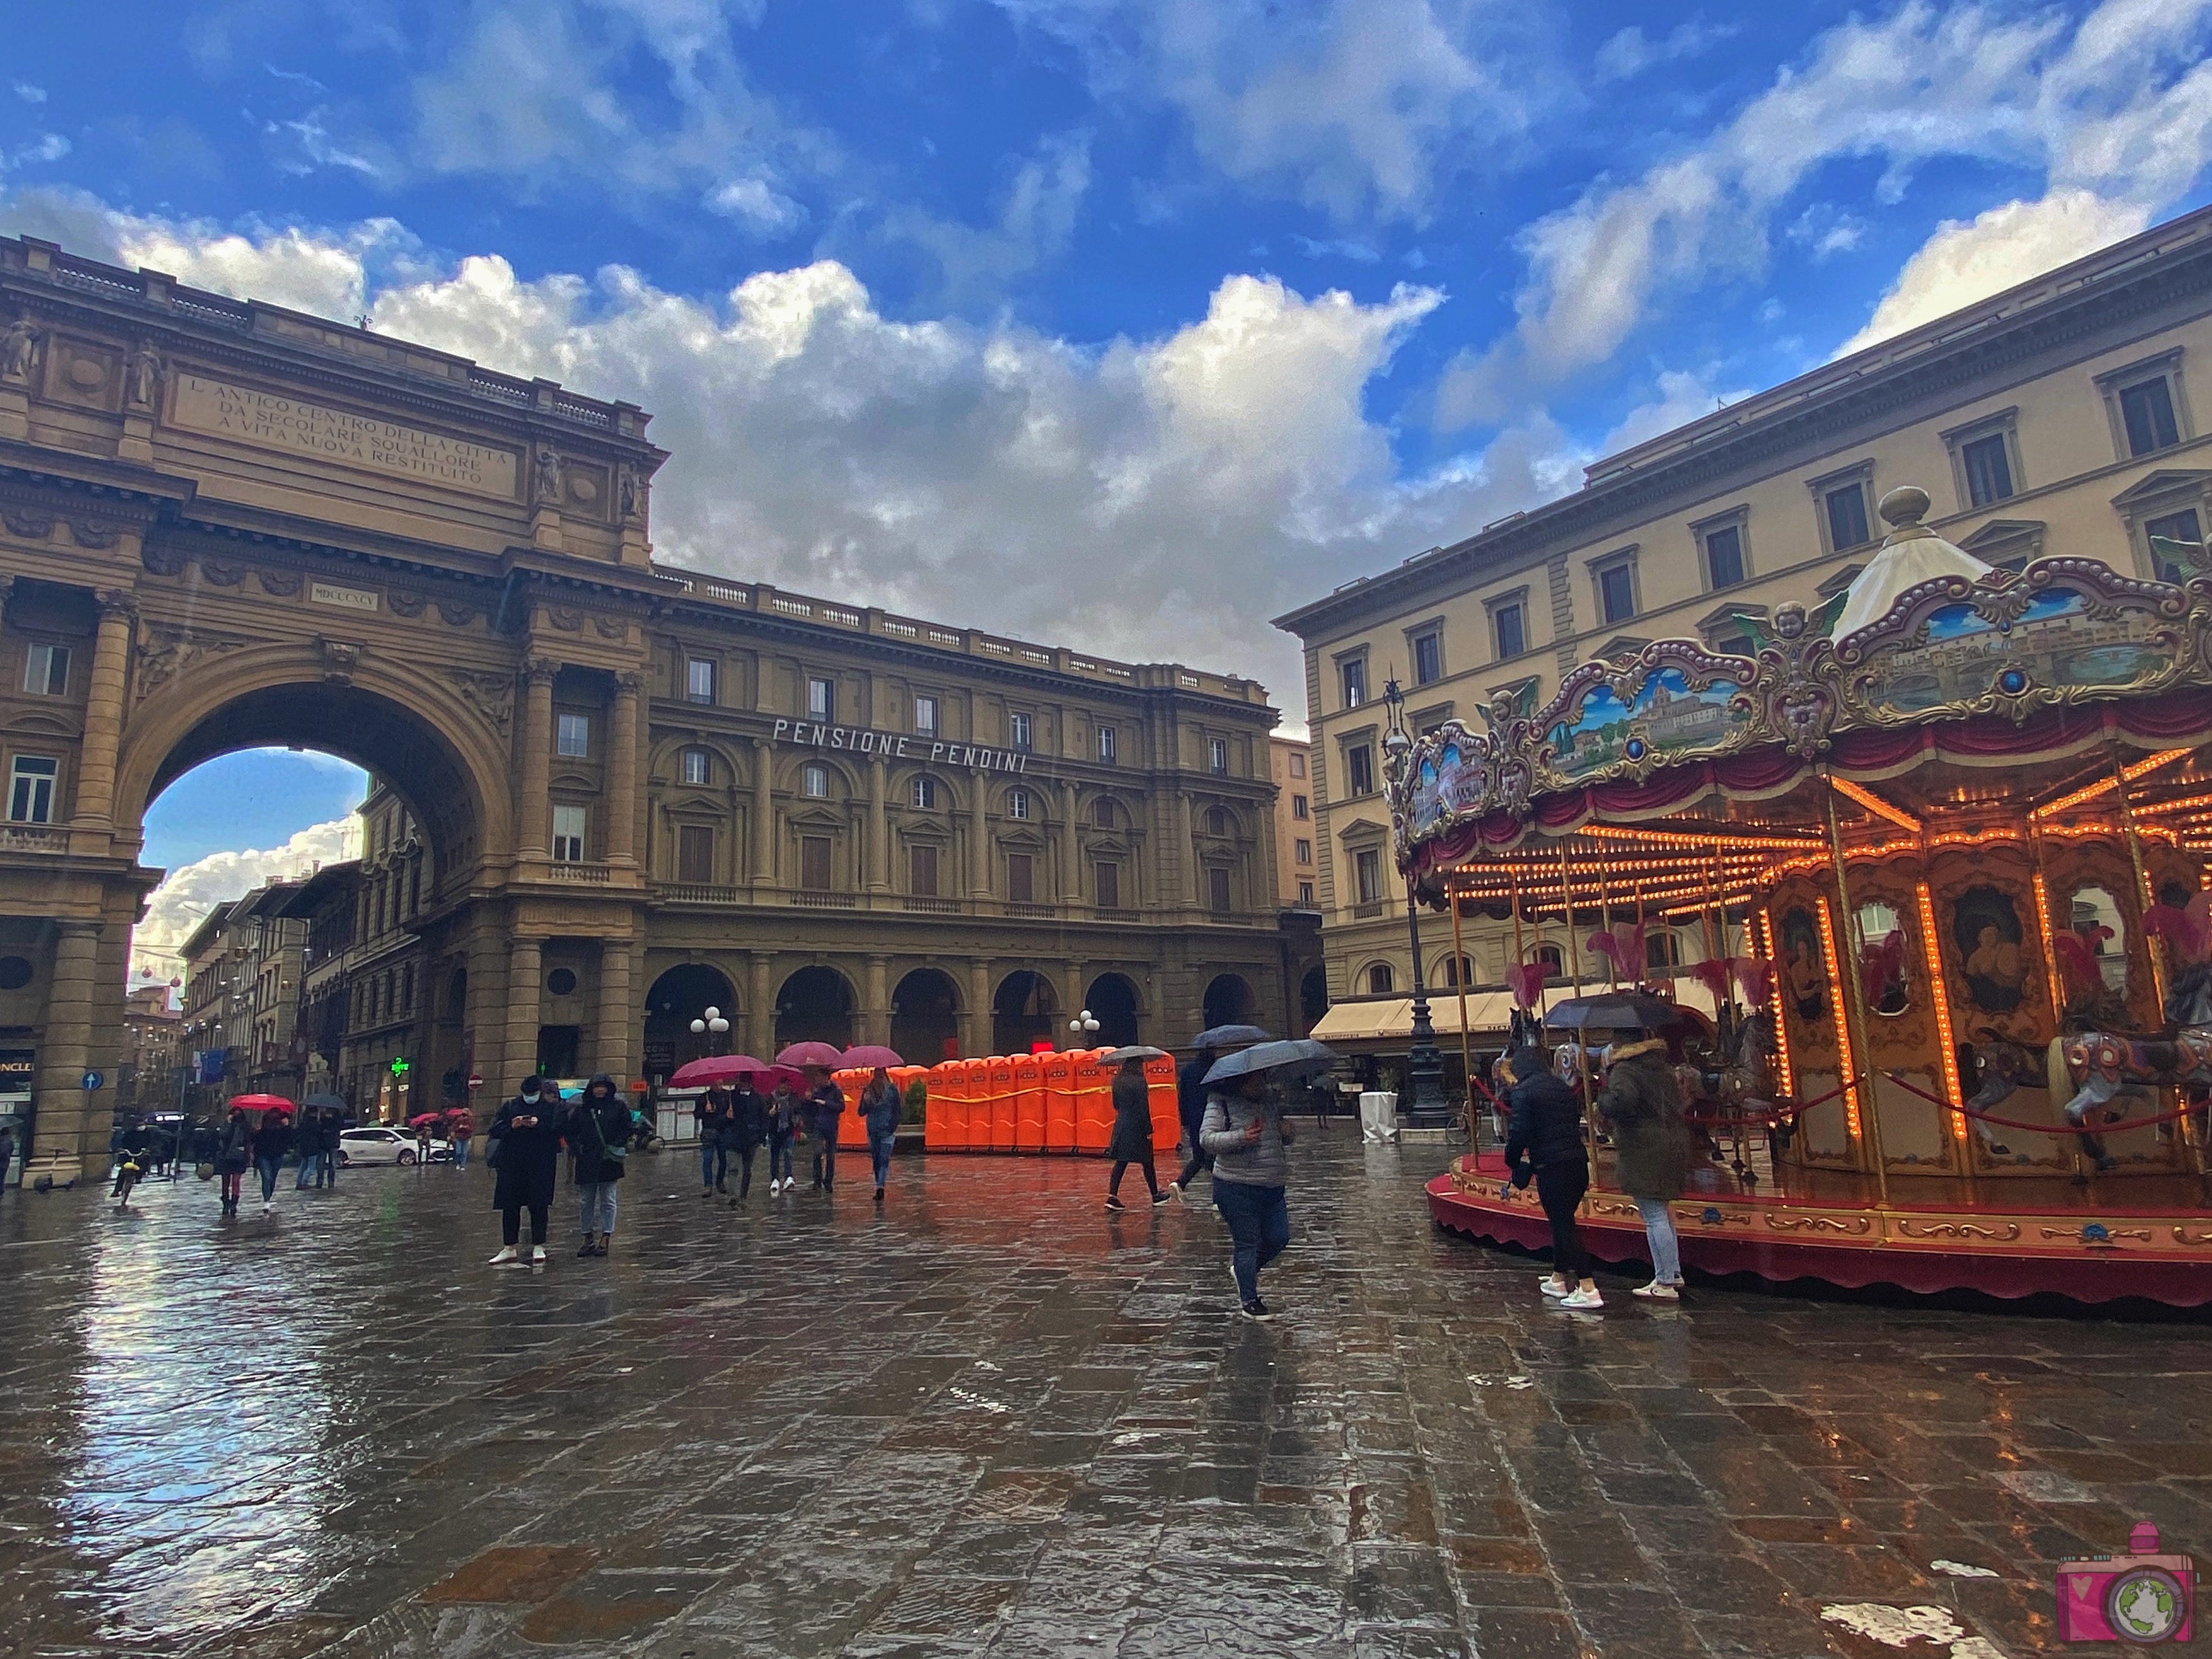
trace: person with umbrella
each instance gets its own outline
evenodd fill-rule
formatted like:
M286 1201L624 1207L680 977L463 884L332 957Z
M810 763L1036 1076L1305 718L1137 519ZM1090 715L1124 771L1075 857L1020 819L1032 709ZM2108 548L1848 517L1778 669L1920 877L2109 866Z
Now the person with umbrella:
M252 1127L245 1109L234 1106L229 1113L214 1162L220 1176L221 1213L224 1218L234 1218L239 1215L242 1179L252 1163Z
M1655 1269L1652 1282L1635 1288L1631 1294L1650 1301L1679 1301L1683 1276L1670 1206L1687 1182L1691 1157L1688 1126L1685 1123L1683 1095L1662 1037L1647 1037L1608 1049L1606 1084L1595 1100L1595 1110L1611 1123L1616 1154L1615 1177L1621 1190L1631 1197L1644 1223Z
M1541 1052L1532 1045L1514 1049L1500 1064L1509 1085L1506 1097L1510 1121L1505 1155L1511 1187L1526 1188L1533 1180L1553 1233L1554 1272L1540 1285L1543 1293L1571 1310L1596 1309L1603 1306L1577 1226L1576 1212L1589 1186L1588 1155L1583 1144L1581 1109L1574 1092L1544 1062Z
M767 1139L770 1158L769 1193L772 1196L795 1187L792 1145L805 1117L804 1105L789 1073L778 1070L768 1112Z
M467 1167L470 1151L476 1127L472 1109L466 1106L457 1108L451 1113L448 1121L448 1133L453 1151L453 1165L456 1170L465 1171Z
M595 1074L569 1112L562 1130L572 1154L572 1179L580 1197L580 1229L584 1235L578 1256L606 1256L617 1219L617 1184L623 1175L634 1123L629 1110L611 1074Z
M287 1112L272 1108L264 1111L260 1124L252 1137L252 1158L261 1183L264 1215L273 1212L273 1195L283 1159L293 1146L294 1134L290 1117Z
M798 1067L806 1085L804 1111L807 1132L812 1142L812 1188L833 1191L840 1126L848 1103L830 1073L844 1063L842 1051L826 1042L808 1040L788 1046L776 1055L777 1065Z
M1233 1238L1232 1271L1243 1316L1265 1322L1276 1316L1260 1295L1259 1273L1286 1248L1291 1232L1286 1203L1287 1148L1295 1136L1269 1086L1272 1073L1315 1065L1330 1054L1318 1042L1301 1041L1259 1042L1213 1064L1203 1079L1210 1091L1198 1142L1212 1158L1212 1197Z
M700 1149L703 1200L710 1200L718 1193L726 1194L732 1105L729 1091L719 1083L708 1087L695 1109Z
M903 1113L903 1098L888 1068L902 1061L896 1051L877 1046L849 1049L844 1058L847 1066L871 1066L873 1074L862 1091L858 1107L866 1131L874 1183L873 1202L883 1204L897 1127Z
M1105 1206L1111 1212L1127 1209L1117 1194L1126 1170L1133 1163L1141 1169L1154 1207L1168 1202L1170 1194L1161 1190L1156 1179L1149 1084L1143 1072L1146 1059L1161 1054L1158 1049L1118 1049L1103 1057L1109 1062L1119 1058L1119 1067L1112 1082L1110 1097L1115 1118L1107 1151L1113 1162Z
M531 1266L545 1265L550 1212L556 1180L560 1137L557 1095L548 1090L542 1077L533 1074L524 1079L517 1096L501 1104L489 1133L498 1144L494 1202L502 1218L502 1247L490 1261L493 1266L518 1262L521 1212L527 1208L532 1225Z
M1267 1041L1267 1034L1254 1025L1227 1025L1204 1030L1193 1042L1194 1058L1179 1070L1177 1079L1178 1115L1189 1151L1188 1159L1167 1190L1177 1201L1183 1201L1189 1182L1200 1173L1212 1167L1213 1158L1202 1146L1200 1133L1208 1100L1206 1076L1219 1052Z
M741 1165L739 1194L731 1200L732 1208L749 1194L757 1150L769 1134L769 1104L757 1089L757 1073L748 1071L738 1074L732 1091L729 1122L726 1133Z

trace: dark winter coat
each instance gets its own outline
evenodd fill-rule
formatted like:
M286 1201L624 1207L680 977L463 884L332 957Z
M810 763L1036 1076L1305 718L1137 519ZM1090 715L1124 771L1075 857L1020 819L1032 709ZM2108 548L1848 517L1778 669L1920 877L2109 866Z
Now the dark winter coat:
M903 1110L903 1097L896 1083L888 1079L879 1085L872 1080L862 1089L859 1107L871 1145L891 1139L896 1134Z
M771 1139L779 1145L790 1143L798 1130L806 1122L806 1102L793 1092L779 1092L772 1097L769 1110L769 1131Z
M1150 1155L1153 1138L1149 1085L1143 1077L1117 1072L1111 1085L1111 1097L1115 1115L1107 1155L1116 1160L1143 1163Z
M807 1093L804 1104L804 1113L808 1133L811 1139L833 1147L837 1144L840 1123L846 1109L846 1099L841 1088L832 1080Z
M1634 1197L1670 1200L1679 1195L1686 1182L1690 1162L1690 1141L1680 1090L1663 1050L1617 1060L1609 1069L1606 1085L1595 1100L1595 1110L1612 1122L1616 1153L1615 1178L1621 1190Z
M1576 1093L1550 1070L1537 1070L1529 1077L1516 1081L1506 1092L1510 1124L1505 1157L1513 1185L1526 1187L1534 1170L1588 1162L1581 1133L1582 1113Z
M294 1142L294 1131L289 1121L270 1115L264 1117L261 1126L252 1135L252 1158L256 1163L275 1162L280 1164L291 1149Z
M731 1108L728 1092L716 1087L703 1096L695 1109L699 1140L707 1148L725 1147L730 1146Z
M562 1127L572 1157L572 1177L578 1186L598 1184L620 1180L625 1172L624 1159L609 1155L628 1146L633 1121L629 1107L617 1092L598 1093L595 1087L603 1082L611 1085L611 1078L594 1077L592 1084L571 1108Z
M252 1131L249 1122L242 1115L225 1125L219 1151L215 1160L219 1171L225 1174L241 1174L252 1165Z
M1206 1113L1209 1092L1203 1079L1216 1059L1211 1053L1200 1054L1181 1067L1177 1078L1178 1115L1194 1151L1197 1150L1199 1135Z
M739 1090L732 1093L729 1144L732 1150L742 1152L757 1148L766 1138L769 1127L768 1101L755 1091Z
M489 1133L500 1144L493 1203L496 1208L550 1205L555 1194L561 1136L562 1106L556 1096L547 1091L534 1103L526 1103L518 1096L503 1103L495 1117ZM514 1122L518 1115L535 1115L537 1122L526 1127Z

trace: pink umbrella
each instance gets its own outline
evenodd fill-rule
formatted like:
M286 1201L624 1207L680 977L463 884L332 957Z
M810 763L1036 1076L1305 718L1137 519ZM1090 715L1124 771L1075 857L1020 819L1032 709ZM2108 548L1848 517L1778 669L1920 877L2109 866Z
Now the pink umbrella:
M669 1079L670 1086L684 1088L713 1086L730 1084L745 1073L755 1073L762 1087L771 1087L780 1075L788 1075L787 1069L742 1054L706 1057L690 1061L678 1069Z
M845 1065L844 1053L833 1045L820 1041L803 1041L786 1047L776 1056L777 1065L796 1067L819 1067L834 1070Z
M879 1045L858 1045L846 1049L842 1058L843 1066L853 1069L892 1068L904 1066L906 1062L902 1055L889 1047Z

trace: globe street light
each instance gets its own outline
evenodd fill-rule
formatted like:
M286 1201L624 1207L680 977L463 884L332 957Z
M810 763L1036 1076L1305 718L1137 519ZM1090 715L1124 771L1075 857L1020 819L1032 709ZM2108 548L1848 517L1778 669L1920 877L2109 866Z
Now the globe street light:
M1446 1127L1451 1120L1443 1086L1443 1057L1437 1045L1423 972L1418 917L1419 902L1413 879L1407 874L1407 897L1413 980L1411 1042L1407 1061L1408 1105L1407 1117L1410 1127L1426 1128ZM1386 682L1383 696L1389 716L1389 730L1384 744L1395 769L1402 769L1413 741L1404 725L1405 693L1393 675Z
M1090 1010L1085 1009L1067 1023L1072 1043L1082 1038L1094 1037L1101 1029L1101 1024Z
M690 1021L690 1029L694 1034L703 1036L711 1034L715 1040L708 1045L714 1053L720 1053L720 1039L730 1030L730 1024L717 1007L710 1006L704 1009L702 1016Z

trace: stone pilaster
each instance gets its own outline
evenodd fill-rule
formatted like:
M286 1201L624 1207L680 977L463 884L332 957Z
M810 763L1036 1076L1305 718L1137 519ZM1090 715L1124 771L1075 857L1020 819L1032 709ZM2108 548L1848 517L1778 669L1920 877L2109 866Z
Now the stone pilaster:
M31 1157L43 1158L53 1154L76 1164L87 1176L96 1176L103 1167L106 1132L95 1122L94 1100L82 1086L91 1049L100 921L79 919L58 921L52 973L34 1083Z
M891 888L890 844L887 807L888 769L884 759L878 755L869 761L870 781L866 890L872 892L888 892Z
M636 867L636 828L639 816L639 726L643 675L631 670L617 675L608 750L606 860L612 866Z
M516 1082L535 1068L542 1003L542 942L535 939L515 939L509 943L505 1050L506 1065Z
M754 887L773 886L775 877L772 778L774 769L774 749L768 738L753 738L753 785L750 823L751 856L749 882Z
M968 894L971 899L988 898L992 890L991 855L986 808L988 775L977 773L968 781L970 793Z
M1079 793L1073 781L1061 785L1062 810L1060 828L1060 846L1059 894L1061 902L1071 905L1081 902L1082 891L1081 851L1079 831Z
M962 1018L962 1042L963 1057L986 1056L990 1053L993 1028L992 965L988 958L978 957L970 959L968 1002Z
M613 1074L618 1085L626 1089L631 1079L633 1036L640 1030L641 1017L632 994L632 947L627 940L609 940L602 944L599 978L599 997L594 1047L596 1069Z
M749 991L744 1014L747 1035L746 1052L763 1060L772 1060L775 1046L775 1016L771 955L765 951L752 951L749 959Z
M872 954L866 958L864 982L863 1006L860 1012L859 1042L886 1045L890 1042L890 1017L888 985L888 957Z
M514 811L521 854L544 860L550 856L550 762L552 740L552 686L560 665L550 658L532 657L524 668L525 692L519 738L520 750ZM534 1057L535 1034L533 1030L528 1048Z
M83 742L80 754L75 821L89 828L112 828L114 788L128 667L135 633L136 611L132 596L125 590L100 590L97 595L100 618L88 684Z

